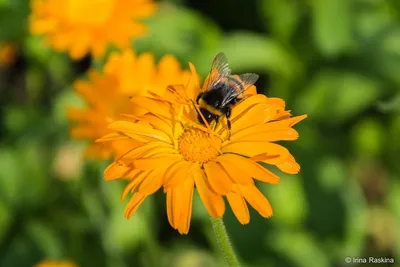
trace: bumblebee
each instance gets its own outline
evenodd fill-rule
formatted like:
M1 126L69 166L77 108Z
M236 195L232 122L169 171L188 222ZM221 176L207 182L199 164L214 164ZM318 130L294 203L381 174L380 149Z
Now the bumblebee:
M199 107L200 115L198 112L198 120L201 124L205 125L204 119L210 126L213 121L214 125L214 130L217 126L221 117L225 117L227 119L228 137L230 137L231 126L230 117L233 106L243 100L243 94L246 89L257 81L259 77L257 74L249 73L238 75L231 75L231 70L229 67L227 58L224 53L219 53L213 61L210 73L203 86L203 90L197 97L196 101Z

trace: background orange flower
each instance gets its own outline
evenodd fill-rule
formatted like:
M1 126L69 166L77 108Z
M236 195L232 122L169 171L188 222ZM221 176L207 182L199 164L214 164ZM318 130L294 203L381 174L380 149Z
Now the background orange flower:
M44 36L45 42L59 52L68 52L73 59L77 59L81 58L88 53L92 53L96 57L102 56L106 51L107 47L111 45L121 49L129 47L131 38L142 35L146 32L146 27L137 20L148 17L155 13L156 4L149 0L87 0L83 1L79 0L32 0L31 8L32 12L30 18L30 31L34 34ZM95 12L95 14L91 15L90 12Z
M67 113L69 118L73 123L71 130L72 137L80 139L85 139L91 142L104 135L111 132L107 129L108 120L118 118L120 114L125 113L139 112L140 108L131 105L129 98L136 95L148 95L149 91L156 94L163 95L168 85L179 83L187 83L191 77L190 72L182 69L178 61L171 55L167 55L161 58L157 65L153 55L150 53L144 53L137 55L131 50L126 50L121 53L113 52L104 67L104 72L92 70L88 72L88 79L82 79L75 82L74 87L75 91L84 99L88 106L87 108L68 108ZM121 139L117 142L106 144L94 143L90 144L87 150L87 155L102 158L108 158L115 154L120 154L129 149L129 144L133 141Z

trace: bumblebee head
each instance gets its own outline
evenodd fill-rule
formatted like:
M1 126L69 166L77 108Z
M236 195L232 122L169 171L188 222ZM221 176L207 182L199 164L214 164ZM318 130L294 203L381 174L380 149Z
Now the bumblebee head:
M219 116L219 115L214 114L209 111L208 110L204 108L200 108L200 111L204 117L204 118L207 122L209 125L212 121L216 120L214 121L218 120ZM199 113L198 116L198 121L204 125L205 123Z

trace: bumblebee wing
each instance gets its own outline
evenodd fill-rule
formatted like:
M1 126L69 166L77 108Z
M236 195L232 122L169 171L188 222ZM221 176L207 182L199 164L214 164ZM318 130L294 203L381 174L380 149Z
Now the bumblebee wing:
M214 85L218 83L222 78L227 77L231 74L231 71L229 67L228 60L224 53L220 52L216 56L213 61L212 65L211 70L205 81L203 85L203 91L207 91L214 87Z
M254 73L245 73L247 74L243 74L239 75L239 79L240 79L243 85L245 91L248 87L250 86L255 84L254 83L258 80L259 77L260 76Z
M223 92L224 97L221 105L224 106L228 104L230 102L235 98L241 95L248 87L252 85L258 80L259 76L259 75L252 73L245 73L247 74L236 75L228 77L228 81L229 86L223 87L224 93Z

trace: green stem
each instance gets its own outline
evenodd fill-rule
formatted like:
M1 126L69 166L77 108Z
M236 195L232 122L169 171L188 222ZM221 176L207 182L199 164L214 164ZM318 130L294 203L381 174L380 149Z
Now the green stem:
M240 265L235 252L233 248L229 239L229 237L222 219L220 218L212 218L211 216L211 221L214 232L219 245L223 253L226 262L229 267L239 267Z

